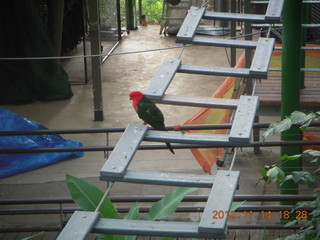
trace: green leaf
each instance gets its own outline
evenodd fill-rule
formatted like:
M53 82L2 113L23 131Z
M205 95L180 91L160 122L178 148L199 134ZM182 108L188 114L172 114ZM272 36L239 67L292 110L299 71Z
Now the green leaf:
M314 184L315 183L315 179L313 175L311 174L313 173L302 171L296 171L292 172L292 179L293 179L295 183L304 182L310 185Z
M308 116L304 113L299 111L296 111L292 112L289 118L291 119L292 123L296 124L303 123L306 121L306 116Z
M266 175L268 176L269 180L269 182L275 182L279 184L280 184L284 181L285 177L285 175L283 171L278 167L276 166L268 170L267 174Z
M37 233L31 236L21 239L22 240L29 240L36 237L44 234L46 232L40 232L38 233Z
M269 126L269 127L265 133L264 133L262 137L263 141L268 137L273 135L278 134L289 129L292 125L292 122L290 118L286 118L279 122L271 123Z
M309 149L310 150L306 150L302 153L305 154L307 154L311 156L318 157L320 157L320 151Z
M196 190L198 188L179 187L173 191L164 196L164 198L156 202L150 209L148 214L145 219L146 220L156 220L164 218L169 216L173 214L176 210L179 204L186 194L187 194Z
M319 158L317 158L315 159L311 161L310 160L310 165L313 166L317 166Z
M244 201L242 202L233 202L230 209L230 213L232 211L234 211L244 204L246 202Z
M275 128L276 133L280 133L289 129L290 127L291 129L292 123L292 122L290 118L286 118L282 120Z
M285 227L287 227L295 225L298 223L298 220L295 220L291 221L285 224Z
M268 235L266 231L266 229L264 229L263 234L263 240L268 240Z
M159 240L172 240L177 238L171 237L163 237ZM190 240L189 238L188 240Z
M100 189L90 183L83 180L67 174L66 179L67 185L71 194L72 198L79 207L86 211L95 211L100 202L104 194ZM116 209L110 199L106 198L100 208L99 212L102 218L112 218L119 219L120 217Z
M296 155L292 155L287 157L288 160L297 160L302 157L300 156L303 154L298 154Z
M124 219L131 220L140 220L139 207L137 203L135 203L133 207L130 210ZM113 235L113 240L135 240L137 236L131 235Z
M124 219L131 220L140 220L139 208L138 203L135 203L133 207L130 210L127 215Z
M260 172L262 176L256 183L255 185L258 185L262 180L267 181L268 181L269 177L267 175L268 170L277 165L273 165L271 166L266 166L260 170Z
M304 236L303 236L299 234L293 234L284 238L277 238L277 240L305 240Z
M276 134L275 131L275 125L276 127L279 123L277 122L275 123L271 123L268 128L267 130L262 136L263 141L266 141L264 140L268 137Z
M66 176L66 180L68 188L75 203L81 208L86 211L95 211L101 200L104 194L100 189L90 183L83 180L67 174ZM106 198L99 210L101 217L106 218L110 218L119 219L120 217L116 209L110 199ZM112 235L102 234L96 234L100 239L109 240L113 240Z

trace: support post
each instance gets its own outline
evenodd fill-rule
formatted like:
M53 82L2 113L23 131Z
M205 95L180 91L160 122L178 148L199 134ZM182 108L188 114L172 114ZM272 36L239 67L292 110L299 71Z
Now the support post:
M252 40L252 32L251 23L249 22L245 22L244 24L244 28L245 40ZM245 64L246 68L250 68L252 59L252 50L250 49L245 49ZM246 78L246 92L247 94L251 94L253 89L252 79L250 78ZM244 13L246 14L250 14L251 12L251 1L249 0L245 0L244 3Z
M126 15L127 29L130 30L137 30L138 28L137 29L136 12L136 0L126 0Z
M56 56L60 56L61 47L62 35L63 22L64 10L64 0L57 0L53 1L49 1L49 18L51 23L50 24L50 31L51 41L55 51L56 55Z
M283 11L283 40L282 63L282 82L281 87L282 91L281 96L281 119L283 119L291 114L294 110L299 110L300 101L301 57L301 18L302 0L285 0ZM281 165L282 170L287 174L289 174L293 171L297 171L301 170L301 159L296 160L284 161ZM292 140L300 140L301 135L298 128L293 128L281 134L281 140L285 141ZM288 181L281 186L281 194L298 194L299 190L297 185L292 181ZM292 155L301 153L299 146L283 146L281 149L281 155ZM281 202L281 204L292 204L292 202Z
M118 41L120 41L122 37L121 26L121 7L120 0L116 0L117 12L117 19L118 35Z
M231 67L235 67L236 63L236 48L230 48L230 65ZM236 21L231 21L230 26L230 36L231 38L236 36ZM231 11L232 13L236 13L236 0L231 0Z
M93 87L94 109L94 121L104 121L103 112L102 87L101 72L101 56L96 57L92 57L92 73ZM91 55L100 55L101 53L100 31L99 12L99 7L98 0L91 0L93 1L88 1L89 7L90 28L91 48Z
M306 24L308 20L308 4L302 4L302 24ZM307 29L305 28L301 28L301 46L306 46L306 41ZM305 68L306 57L306 53L304 52L307 50L301 49L301 68ZM300 83L301 89L305 88L305 72L303 71L301 71L301 81Z

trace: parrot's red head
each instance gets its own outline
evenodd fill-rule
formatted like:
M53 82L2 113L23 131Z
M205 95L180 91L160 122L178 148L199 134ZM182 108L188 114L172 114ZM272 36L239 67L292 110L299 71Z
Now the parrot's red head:
M139 91L134 91L129 94L130 100L132 100L132 105L136 112L137 110L138 112L138 107L137 105L139 102L143 97L143 93L142 93Z

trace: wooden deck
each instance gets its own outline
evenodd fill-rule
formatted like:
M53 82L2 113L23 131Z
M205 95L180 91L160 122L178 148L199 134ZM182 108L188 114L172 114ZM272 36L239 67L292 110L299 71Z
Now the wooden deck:
M259 82L256 87L255 95L259 97L260 102L260 106L280 106L281 100L281 75L272 73L268 75L268 79L263 79L260 84ZM305 88L301 89L301 93L300 97L301 101L301 106L306 107L320 107L320 74L309 74L309 73L305 75Z

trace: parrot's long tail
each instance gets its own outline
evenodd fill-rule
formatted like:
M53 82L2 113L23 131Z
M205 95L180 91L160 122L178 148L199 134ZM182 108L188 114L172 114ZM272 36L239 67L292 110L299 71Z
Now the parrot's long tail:
M166 142L166 145L168 149L169 149L171 153L175 154L175 153L170 143Z

